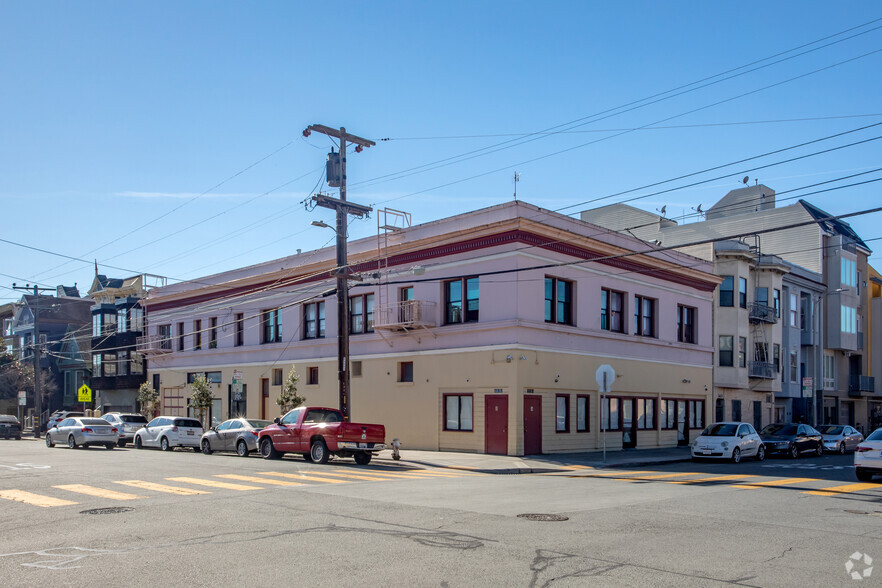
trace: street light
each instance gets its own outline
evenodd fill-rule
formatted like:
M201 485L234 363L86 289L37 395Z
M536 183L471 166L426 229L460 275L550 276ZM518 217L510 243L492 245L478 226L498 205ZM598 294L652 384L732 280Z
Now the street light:
M311 225L314 226L324 228L329 228L335 231L336 233L336 229L335 229L329 225L324 222L319 220L311 221Z

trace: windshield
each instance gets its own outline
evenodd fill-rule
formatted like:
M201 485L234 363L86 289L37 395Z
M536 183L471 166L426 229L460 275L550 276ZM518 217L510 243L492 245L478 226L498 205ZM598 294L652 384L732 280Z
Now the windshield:
M875 431L866 438L867 441L882 441L882 428L880 428Z
M250 426L254 428L258 428L262 429L270 425L270 421L262 420L248 420L247 422Z
M148 422L145 416L139 415L121 415L120 417L123 423L138 423L145 424Z
M723 437L728 437L735 436L738 425L734 424L714 424L707 427L701 434L703 436L708 436L712 437L716 436Z
M762 429L761 434L766 435L779 435L784 436L795 435L797 430L796 425L771 424Z
M830 435L838 435L842 434L843 426L827 425L820 427L819 431L823 434Z

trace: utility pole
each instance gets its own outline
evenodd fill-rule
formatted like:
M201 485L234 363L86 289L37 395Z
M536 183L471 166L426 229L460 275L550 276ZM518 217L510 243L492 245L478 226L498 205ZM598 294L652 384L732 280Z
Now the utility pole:
M370 211L372 207L346 202L346 153L347 143L355 143L355 152L361 152L364 147L375 146L375 142L347 133L343 126L338 130L322 125L311 125L303 131L303 136L308 137L312 131L339 139L339 154L328 154L327 173L328 186L340 188L340 198L336 199L323 195L317 195L312 198L316 205L336 211L336 267L338 339L338 374L339 408L347 422L350 418L349 322L348 283L350 272L348 267L347 238L348 215L364 218Z
M41 382L41 376L40 361L41 349L39 339L39 326L38 321L40 300L39 302L40 290L52 290L52 288L43 288L39 287L35 284L33 287L33 295L37 299L31 309L33 312L33 324L34 326L33 345L34 392L35 396L34 405L35 409L34 438L40 438L41 417L42 411ZM24 287L20 287L13 283L13 289L27 291L31 289L29 284Z

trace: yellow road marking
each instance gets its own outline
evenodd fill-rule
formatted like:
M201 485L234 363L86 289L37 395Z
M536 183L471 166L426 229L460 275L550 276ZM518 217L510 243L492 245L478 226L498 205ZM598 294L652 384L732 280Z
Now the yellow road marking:
M180 487L166 485L144 481L136 480L128 480L124 481L114 481L114 483L120 484L142 489L160 492L182 495L190 495L211 494L207 491Z
M571 465L569 466L560 466L560 469L567 470L594 469L590 466L582 465Z
M787 478L785 479L768 481L764 482L759 482L742 485L733 485L732 488L744 488L769 487L782 486L802 483L806 482L817 481L817 479L807 478Z
M0 498L10 500L41 507L53 507L79 504L76 502L59 499L31 493L26 491L16 490L4 490L0 492Z
M628 476L636 474L646 474L657 473L654 471L611 471L609 472L594 473L588 474L583 474L573 475L570 477L605 477L624 476Z
M879 484L867 483L858 483L852 484L826 488L816 491L806 491L802 493L824 496L833 496L839 494L855 492L871 488L880 488Z
M255 476L249 476L233 474L222 474L215 476L230 479L249 482L254 482L271 485L286 486L299 486L304 484L296 482L291 482L280 480L275 480L263 478Z
M626 480L650 480L682 476L700 475L700 473L690 472L680 472L676 473L658 474L646 476L638 476L634 477L626 478Z
M145 498L138 495L120 492L79 484L70 484L68 485L58 485L53 487L72 492L103 498L114 500L131 500Z
M451 478L456 477L458 478L463 476L459 474L451 474L440 476L435 476L418 471L412 473L408 472L395 473L377 472L378 473L371 472L371 476L382 476L386 479L429 479L439 477Z
M184 477L177 477L173 478L166 478L167 480L211 487L241 491L254 490L259 490L264 489L260 487L229 483L212 480Z
M338 473L338 472L323 471L320 476L337 476L346 478L350 478L358 480L373 481L390 481L388 478L371 476L359 474Z
M743 475L738 474L734 475L727 475L703 478L686 480L668 481L665 483L678 484L690 484L707 482L724 481L728 480L749 478L758 476Z
M339 480L331 478L325 478L294 473L270 472L260 472L264 475L268 475L277 476L295 479L299 479L329 483L349 483L349 480Z

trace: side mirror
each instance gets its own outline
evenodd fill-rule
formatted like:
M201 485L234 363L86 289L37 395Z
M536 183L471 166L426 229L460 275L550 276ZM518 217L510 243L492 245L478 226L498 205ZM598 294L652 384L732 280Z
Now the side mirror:
M276 424L280 424L280 419L279 417L275 417L273 421Z

